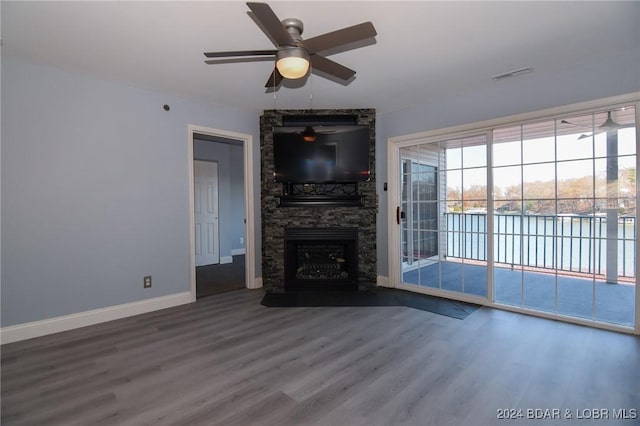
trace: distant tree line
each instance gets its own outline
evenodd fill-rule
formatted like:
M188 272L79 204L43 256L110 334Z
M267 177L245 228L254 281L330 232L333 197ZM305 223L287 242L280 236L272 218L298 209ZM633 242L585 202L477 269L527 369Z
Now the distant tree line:
M607 183L606 176L598 175L595 179L590 176L560 180L551 179L520 183L504 186L499 183L495 184L494 203L497 211L536 214L582 214L586 215L606 211L608 204L613 203L621 215L634 215L636 210L636 172L635 167L619 170L619 178L617 182L617 199L608 199L608 184L610 193L616 193L616 183ZM472 184L461 192L459 188L447 188L447 210L457 212L470 209L486 208L487 189L485 185Z

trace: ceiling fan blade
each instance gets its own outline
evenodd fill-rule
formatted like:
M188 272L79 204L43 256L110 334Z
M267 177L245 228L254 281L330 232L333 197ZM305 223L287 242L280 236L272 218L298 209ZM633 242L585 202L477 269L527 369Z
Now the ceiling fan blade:
M275 55L278 50L250 50L248 51L232 51L210 52L205 52L204 55L209 58L235 57L242 56L252 56Z
M317 70L329 74L338 78L342 80L348 80L354 76L357 72L340 64L325 57L315 54L310 56L311 58L312 70Z
M365 22L360 24L345 28L307 39L302 42L304 47L307 49L310 54L326 50L374 37L377 33L372 23L370 22Z
M271 39L275 42L278 47L285 45L296 46L296 42L272 10L268 4L248 2L247 5L251 10L258 21L262 24L263 28L269 35Z
M265 85L265 88L276 88L279 86L283 79L283 77L278 70L274 66L274 69L270 76Z
M221 64L245 63L252 62L256 62L271 61L275 60L271 57L261 56L254 57L240 57L226 58L208 59L203 62L210 65Z
M591 127L590 126L586 126L578 123L574 123L564 119L560 121L561 124L565 124L577 127L581 127L587 129L591 129Z

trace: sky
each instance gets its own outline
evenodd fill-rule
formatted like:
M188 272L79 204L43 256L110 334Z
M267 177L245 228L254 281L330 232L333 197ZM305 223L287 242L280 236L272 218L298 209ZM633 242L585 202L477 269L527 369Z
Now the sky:
M606 133L602 132L594 137L579 139L581 133L558 136L557 141L551 137L504 143L498 143L493 145L494 184L503 188L516 184L521 181L528 182L553 180L556 172L554 161L557 154L557 179L561 180L592 176L595 168L596 175L606 175ZM459 187L460 179L464 179L464 187L468 188L473 185L486 185L486 145L478 145L461 148L454 148L447 150L447 186ZM618 129L618 170L636 168L635 149L636 145L634 128ZM464 171L454 170L464 168Z

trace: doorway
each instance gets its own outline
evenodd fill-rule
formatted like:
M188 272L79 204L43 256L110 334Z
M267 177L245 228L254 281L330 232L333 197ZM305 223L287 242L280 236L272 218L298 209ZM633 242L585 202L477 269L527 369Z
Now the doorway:
M420 292L431 290L463 298L486 297L488 292L486 275L487 265L487 242L484 218L487 212L486 157L487 134L480 133L457 138L448 138L423 141L399 148L400 213L399 217L401 250L399 254L401 269L401 281L397 287Z
M256 288L254 243L253 239L254 219L253 209L252 136L190 125L188 138L189 146L189 163L190 253L190 283L192 302L198 298L230 290L244 288Z
M218 163L214 161L194 160L194 201L195 223L195 239L196 267L212 265L220 263L219 243L219 234Z

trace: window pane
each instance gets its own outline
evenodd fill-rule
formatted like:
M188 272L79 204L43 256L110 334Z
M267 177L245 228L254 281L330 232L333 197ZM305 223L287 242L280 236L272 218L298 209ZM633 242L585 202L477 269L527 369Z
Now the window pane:
M469 146L465 146L463 150L463 167L465 168L486 166L486 146L484 141L485 137L482 137L482 145Z
M520 164L521 160L521 126L513 127L493 130L493 157L492 161L494 166L511 165Z
M523 163L535 163L549 161L554 161L555 157L554 122L550 121L548 122L529 124L523 126Z
M446 212L449 213L458 213L462 211L462 201L447 201L446 204Z
M557 159L562 160L586 158L591 158L593 155L593 143L592 114L584 116L573 117L557 121Z
M595 172L595 197L600 198L607 198L607 159L595 159L594 162Z
M556 200L552 198L547 199L527 199L523 200L523 214L544 215L554 215L556 212Z
M524 198L544 198L555 199L555 165L551 163L547 164L527 165L523 166L523 188Z
M565 198L557 200L557 210L559 215L592 215L595 211L595 203L594 199L590 198Z
M475 169L467 169L463 170L463 180L464 184L463 199L466 200L486 200L487 187L486 182L486 168L477 168Z
M447 200L462 200L462 173L459 169L455 171L446 171L446 180L447 196L446 194Z
M579 160L577 161L567 161L558 163L557 172L558 188L557 198L593 198L593 169L594 165L593 160Z
M462 148L449 148L445 150L446 168L450 170L453 169L458 169L462 168Z
M632 155L636 154L636 150L635 127L630 128L620 129L618 132L618 155Z
M482 215L486 214L486 208L487 204L486 201L480 200L464 200L464 206L463 211L468 214L475 213L481 213Z
M607 157L607 143L606 132L596 133L593 137L594 151L594 157Z
M637 172L635 166L630 165L636 161L636 156L632 156L628 157L621 157L619 163L619 179L618 183L619 187L619 193L618 197L619 205L619 213L626 216L633 216L636 212L636 201L637 194L635 189L636 187Z
M495 168L493 177L494 183L494 198L497 200L520 200L522 196L521 184L522 176L521 166L513 166L511 167L505 167Z

